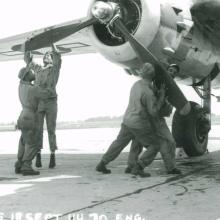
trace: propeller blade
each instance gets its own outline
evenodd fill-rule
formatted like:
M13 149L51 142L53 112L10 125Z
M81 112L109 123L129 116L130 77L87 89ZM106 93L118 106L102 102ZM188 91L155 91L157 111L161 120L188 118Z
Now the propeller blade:
M19 51L31 51L51 46L52 44L69 36L83 29L84 28L94 24L97 22L97 19L93 17L93 18L87 20L79 23L73 24L68 25L49 29L44 32L34 36L28 40L26 41L24 45L22 44L16 45L12 47L12 50Z
M114 23L115 27L119 30L128 41L136 53L138 57L142 63L147 62L154 64L156 72L156 73L160 79L161 78L165 84L167 89L167 94L169 102L178 110L181 111L182 109L183 114L188 114L188 111L190 111L189 103L188 101L173 79L167 72L154 55L131 35L121 20L119 18L114 21Z

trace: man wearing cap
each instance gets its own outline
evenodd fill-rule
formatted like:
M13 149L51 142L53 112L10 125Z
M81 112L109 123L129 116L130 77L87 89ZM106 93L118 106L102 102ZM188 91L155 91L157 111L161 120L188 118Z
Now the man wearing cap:
M33 170L32 165L32 161L38 151L36 131L37 117L37 109L40 98L41 99L47 98L53 94L53 91L46 89L42 90L39 86L35 86L31 83L35 78L33 72L29 68L25 67L20 70L18 78L20 79L19 90L19 98L22 105L22 110L18 119L17 124L18 127L21 131L21 136L19 142L19 146L18 150L17 161L15 164L15 173L21 173L24 175L39 175L41 172Z
M179 170L175 168L175 155L168 151L172 148L170 146L175 143L173 140L168 128L164 122L159 119L159 112L165 100L165 89L163 85L158 92L158 97L155 96L152 82L155 75L154 67L148 63L144 63L141 68L139 73L142 79L136 82L131 89L128 107L125 113L119 134L116 140L112 143L107 151L103 156L99 164L97 165L96 170L106 174L112 172L105 167L109 162L115 159L130 141L135 139L137 141L143 146L147 146L147 149L132 169L131 173L143 177L147 177L151 175L142 170L152 162L160 150L168 172L168 173L179 174Z
M51 153L50 157L49 168L53 168L56 166L55 157L55 152L57 149L56 135L55 130L56 132L57 109L57 98L56 87L59 77L60 70L61 66L61 56L56 49L55 45L52 45L52 52L46 52L43 58L44 67L38 64L33 62L31 58L29 58L28 67L34 71L36 77L35 84L40 86L42 89L49 88L54 90L53 96L49 97L39 102L38 111L38 115L39 147L39 151L36 157L36 167L42 167L41 160L41 150L43 147L43 133L44 117L46 120L50 149Z
M132 141L128 158L127 166L125 170L125 173L131 173L133 167L137 164L138 158L141 153L143 149L143 147L140 142L139 142L136 140L132 140ZM173 108L171 104L169 103L167 99L165 99L164 102L159 111L159 116L162 121L162 124L166 124L166 120L165 122L164 117L168 117L171 115ZM176 64L170 64L167 69L167 73L173 78L179 73L179 66ZM172 146L171 144L172 149L170 150L169 150L172 155L174 155L176 147L174 143ZM155 84L154 87L155 92L156 94L157 89ZM166 125L164 126L166 131L168 129ZM171 139L172 137L169 139L173 142L175 141ZM169 135L170 137L170 134Z
M173 78L175 78L178 73L179 73L180 69L178 65L176 64L170 64L167 69L168 74Z

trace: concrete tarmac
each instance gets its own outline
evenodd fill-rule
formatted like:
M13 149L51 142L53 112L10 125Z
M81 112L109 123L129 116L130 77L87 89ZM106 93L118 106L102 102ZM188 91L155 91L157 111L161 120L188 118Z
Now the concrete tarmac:
M124 153L108 166L112 171L112 174L104 175L95 171L95 167L102 155L97 155L57 154L57 167L54 169L48 169L49 155L42 155L43 161L43 167L39 169L42 175L38 176L31 176L25 177L18 174L14 174L14 169L15 155L0 155L0 220L42 220L46 219L87 220L181 220L216 220L220 219L220 151L207 154L201 157L188 159L186 158L177 160L177 167L183 171L183 175L167 175L162 160L155 160L152 165L145 170L153 175L148 178L135 177L129 174L124 173L128 154Z

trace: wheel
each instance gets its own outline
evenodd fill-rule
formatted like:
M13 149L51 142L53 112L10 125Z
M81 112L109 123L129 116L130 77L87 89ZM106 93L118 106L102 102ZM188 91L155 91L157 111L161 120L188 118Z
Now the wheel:
M177 147L183 147L184 150L187 155L191 157L194 156L200 156L204 154L207 150L208 138L208 133L210 129L210 123L208 119L207 120L206 115L204 111L201 107L201 106L194 102L190 102L191 104L191 112L186 116L182 116L176 111L173 118L172 127L172 132L173 136L176 141L177 145Z

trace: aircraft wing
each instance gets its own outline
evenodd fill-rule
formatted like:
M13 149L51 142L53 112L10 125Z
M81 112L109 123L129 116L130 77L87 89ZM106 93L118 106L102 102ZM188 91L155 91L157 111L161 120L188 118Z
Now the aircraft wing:
M68 22L63 23L58 25L52 26L37 30L21 34L6 38L2 39L0 39L0 61L15 60L23 59L23 51L21 47L27 39L30 39L35 36L45 32L46 31L51 30L70 25L75 25L87 19L79 19L81 20L76 20ZM56 42L56 45L60 52L66 55L78 54L87 53L92 53L96 52L94 48L91 44L87 31L86 27L85 29L82 30L74 34L68 36L68 37ZM36 57L40 57L50 48L46 48L35 50L32 52L34 53Z
M196 3L191 7L190 12L191 10L192 19L194 23L194 28L202 35L203 39L207 41L211 44L214 49L214 51L220 51L220 1L218 0L211 0L201 1L196 0Z

